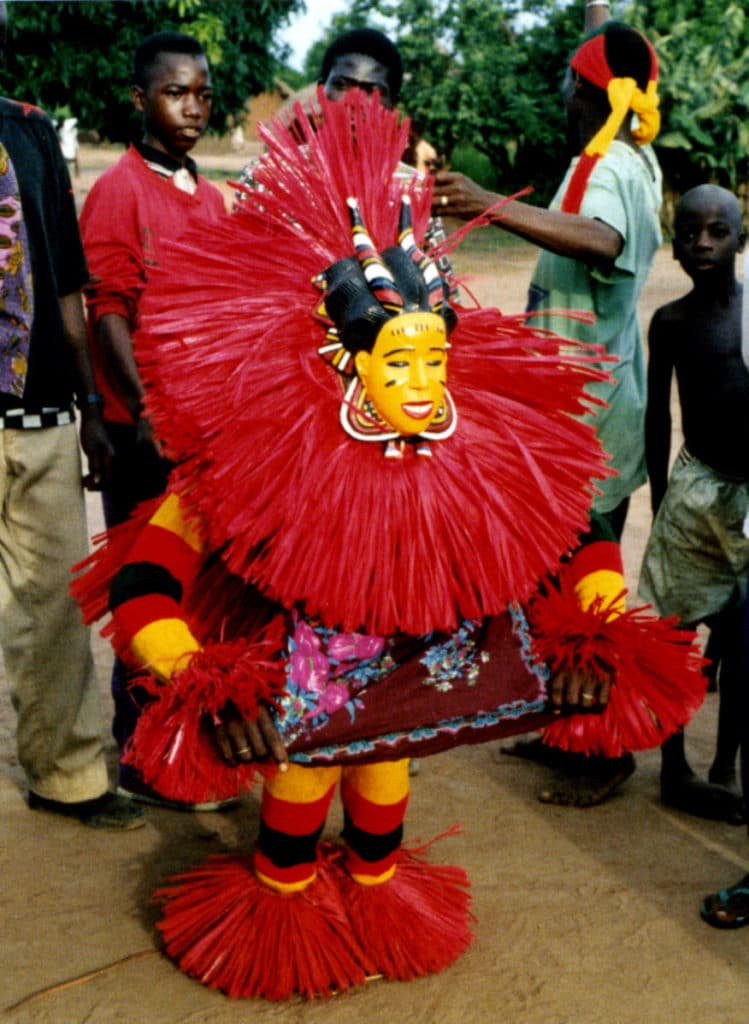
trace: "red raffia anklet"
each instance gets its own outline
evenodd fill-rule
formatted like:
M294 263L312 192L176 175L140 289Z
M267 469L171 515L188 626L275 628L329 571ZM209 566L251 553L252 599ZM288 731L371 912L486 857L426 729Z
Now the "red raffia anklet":
M395 874L386 882L372 886L359 884L340 868L342 900L350 920L353 934L378 973L389 979L406 981L428 974L441 972L462 954L474 939L471 924L475 920L470 910L470 882L465 871L457 866L430 865L426 859L427 849L442 836L419 848L400 849Z
M298 994L307 997L328 996L364 982L374 972L352 931L339 885L338 872L331 871L323 858L318 864L318 878L299 893L279 893L257 880L250 857L223 853L175 878L154 894L154 900L163 904L163 917L157 925L164 939L166 951L185 973L231 997L261 997L271 1000L286 1000Z

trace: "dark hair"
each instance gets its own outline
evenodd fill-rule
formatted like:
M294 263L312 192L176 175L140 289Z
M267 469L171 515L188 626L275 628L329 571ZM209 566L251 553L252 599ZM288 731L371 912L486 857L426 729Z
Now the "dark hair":
M387 36L376 29L354 29L337 37L324 53L320 78L321 83L326 82L336 58L353 53L366 55L377 61L385 67L392 101L397 103L403 79L403 69L402 62L398 49Z
M133 84L145 89L150 81L153 67L161 54L166 53L182 54L194 57L205 57L205 52L198 40L191 36L182 33L168 31L150 35L141 42L135 52L133 70Z

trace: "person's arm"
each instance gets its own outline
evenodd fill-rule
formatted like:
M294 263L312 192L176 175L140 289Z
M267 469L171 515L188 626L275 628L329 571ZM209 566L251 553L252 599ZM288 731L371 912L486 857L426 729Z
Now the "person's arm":
M665 326L663 310L657 310L651 323L648 336L649 356L647 386L648 396L645 421L645 445L647 469L651 491L651 505L653 517L657 512L667 488L671 430L670 397L673 369L673 358L668 340L671 335Z
M161 456L161 445L154 435L150 420L143 414L143 404L145 392L135 359L132 335L127 318L117 313L106 313L98 321L96 327L97 340L105 353L107 365L136 424L137 440L142 443L153 445L158 455Z
M133 419L137 422L142 406L145 390L142 384L135 360L132 336L127 318L117 313L106 313L96 323L96 337L106 356L107 364L120 390Z
M570 214L533 207L513 200L509 205L503 208L501 225L513 233L554 253L587 263L608 271L612 268L623 247L624 241L620 233L602 221L576 214Z
M90 490L100 490L110 471L113 451L101 418L101 403L95 389L95 382L89 354L82 295L77 291L59 298L65 338L70 352L73 371L74 388L81 415L80 439L83 450L87 458L89 471L84 480L84 486Z
M97 341L101 346L106 358L107 365L129 410L137 427L137 436L139 441L152 444L160 456L162 448L154 436L150 421L143 414L143 403L145 392L135 359L133 341L129 323L126 317L116 313L106 313L98 319L95 330Z
M623 245L622 235L604 222L576 214L571 214L534 207L512 199L503 206L497 215L496 225L520 237L554 253L609 270L621 252ZM503 199L502 195L485 190L463 174L452 172L438 172L435 178L433 210L466 220L476 217Z
M164 683L169 683L174 675L189 664L191 656L201 651L201 645L191 630L186 618L184 597L191 587L205 556L203 537L195 523L185 517L178 498L172 494L162 502L143 529L113 581L110 594L110 608L120 642L128 647L136 661ZM226 761L235 763L272 756L283 769L288 759L285 748L267 707L261 706L254 720L245 720L228 705L217 720L211 721L217 745Z

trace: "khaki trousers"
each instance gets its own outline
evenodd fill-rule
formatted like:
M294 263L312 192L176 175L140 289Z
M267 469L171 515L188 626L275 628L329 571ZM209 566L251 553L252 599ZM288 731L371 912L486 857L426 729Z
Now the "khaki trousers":
M75 424L42 429L0 429L0 638L11 697L17 716L18 756L32 790L40 796L69 803L102 796L109 786L103 752L101 711L88 630L69 592L71 566L87 554L87 535L80 455Z

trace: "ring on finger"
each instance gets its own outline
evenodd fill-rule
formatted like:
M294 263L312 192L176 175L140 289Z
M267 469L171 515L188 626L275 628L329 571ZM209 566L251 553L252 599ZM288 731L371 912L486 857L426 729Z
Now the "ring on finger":
M449 201L449 199L447 195L442 195L440 200L441 204L443 207L448 205Z
M251 752L251 748L245 746L237 750L236 753L239 757L240 756L247 754Z
M595 699L594 695L590 693L583 692L580 699L584 703L593 703Z

